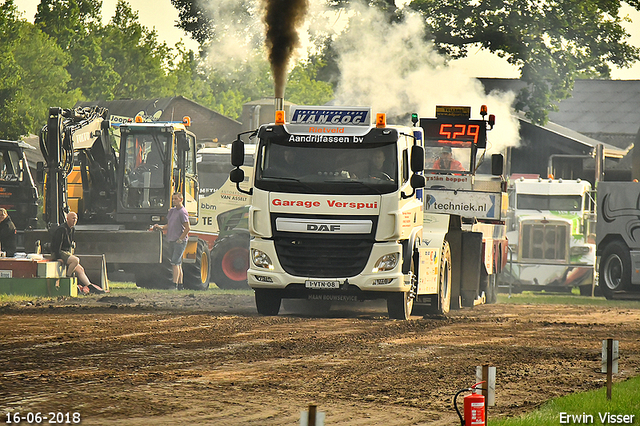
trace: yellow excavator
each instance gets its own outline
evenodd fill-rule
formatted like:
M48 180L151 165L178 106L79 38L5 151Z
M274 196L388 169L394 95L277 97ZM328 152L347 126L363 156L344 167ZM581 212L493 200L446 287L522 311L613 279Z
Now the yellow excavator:
M171 193L181 192L192 225L198 221L198 183L196 157L196 136L187 129L190 122L188 116L179 122L144 122L140 119L115 126L110 126L108 109L96 106L70 109L50 108L48 121L40 133L40 146L45 162L38 165L38 178L43 184L43 217L48 229L31 230L25 238L26 248L40 246L45 249L54 229L65 220L65 215L70 211L78 212L79 219L75 234L76 254L89 256L104 255L107 271L122 271L134 274L137 286L147 288L171 288L172 278L166 239L160 231L149 231L150 225L166 223L166 214L171 207ZM184 281L185 288L204 291L209 285L209 249L205 241L194 235L190 237L183 259Z

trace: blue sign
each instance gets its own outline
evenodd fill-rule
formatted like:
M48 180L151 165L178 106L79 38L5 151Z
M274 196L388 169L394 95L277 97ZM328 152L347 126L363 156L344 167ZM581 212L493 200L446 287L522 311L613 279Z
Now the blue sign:
M370 126L370 108L326 108L314 107L316 108L294 107L290 123L293 124L318 125L341 126Z

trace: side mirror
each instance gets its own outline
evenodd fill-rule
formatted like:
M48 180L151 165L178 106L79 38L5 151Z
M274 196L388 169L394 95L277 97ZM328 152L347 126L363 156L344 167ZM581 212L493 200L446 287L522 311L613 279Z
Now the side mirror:
M491 158L491 171L492 175L496 176L500 176L503 174L504 168L504 158L502 154L493 154Z
M230 178L231 182L237 183L238 184L243 182L244 180L244 172L243 170L239 168L234 168L236 169L231 170L229 179Z
M413 174L410 179L410 183L411 187L415 189L420 188L424 188L426 185L426 181L424 176L423 175Z
M244 163L244 144L239 137L232 143L231 154L231 162L234 167L241 167Z
M412 172L416 173L418 172L422 172L424 168L424 148L418 145L414 145L411 149L411 168ZM413 181L413 176L412 179Z

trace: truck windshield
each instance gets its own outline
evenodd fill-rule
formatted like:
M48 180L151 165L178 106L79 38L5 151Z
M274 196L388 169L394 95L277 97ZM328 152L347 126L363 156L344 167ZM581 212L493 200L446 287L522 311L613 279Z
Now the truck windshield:
M471 172L471 155L472 153L471 144L460 144L455 147L441 145L443 146L425 146L425 169L436 173L441 172L445 173L458 172L468 173Z
M366 143L343 145L317 143L305 145L294 145L272 141L261 143L258 154L255 184L257 188L272 191L333 194L380 194L394 192L398 187L398 173L396 143Z
M15 182L22 181L23 175L22 162L19 157L19 152L12 150L0 150L0 181L9 182Z
M557 195L553 196L547 195L518 194L517 199L517 208L519 209L547 211L580 211L582 207L582 197L579 195Z
M124 173L122 205L126 208L158 208L168 206L165 196L165 184L164 179L166 158L166 148L170 133L161 133L127 133L121 153L124 169Z

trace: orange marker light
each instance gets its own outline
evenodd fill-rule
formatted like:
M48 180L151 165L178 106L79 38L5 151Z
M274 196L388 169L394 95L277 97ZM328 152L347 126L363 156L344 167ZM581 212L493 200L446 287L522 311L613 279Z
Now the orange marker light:
M282 125L286 124L285 123L285 111L283 110L277 110L275 114L275 124Z
M184 116L182 122L186 127L189 127L191 124L191 120L189 116Z
M138 123L142 123L143 121L143 120L142 116L139 116L139 115L135 117L135 122Z
M488 110L486 105L482 105L480 109L480 113L483 117L487 115Z
M378 128L382 128L386 127L386 114L384 113L377 113L376 116L376 127Z

